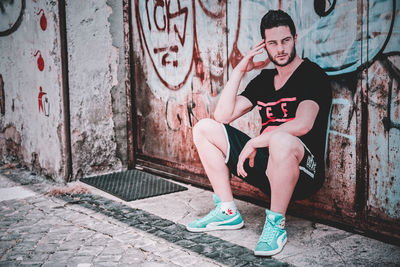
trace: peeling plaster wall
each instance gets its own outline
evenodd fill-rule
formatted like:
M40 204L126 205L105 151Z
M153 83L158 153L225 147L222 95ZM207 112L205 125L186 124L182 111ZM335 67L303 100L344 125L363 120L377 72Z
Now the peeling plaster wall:
M57 180L61 180L63 176L63 157L61 147L62 139L63 119L61 106L61 74L58 8L57 1L1 1L2 9L0 13L0 74L4 82L4 93L2 101L4 105L0 114L0 162L9 160L9 157L20 160L23 164L52 177Z
M112 46L118 49L118 55L117 84L112 87L111 90L112 103L114 127L117 148L116 151L116 155L122 162L123 166L127 166L127 125L126 127L127 119L127 110L126 102L127 104L125 82L127 72L125 59L124 42L123 19L123 1L117 0L107 0L107 5L112 8L112 12L108 19L110 26L110 30L112 41Z
M73 160L73 175L74 179L89 175L116 170L120 170L126 161L126 120L124 116L126 111L125 87L122 81L125 74L121 62L123 58L123 49L122 4L115 1L102 1L92 0L90 1L66 1L67 33L68 44L71 126L71 141Z
M0 11L0 74L3 82L0 87L0 161L19 159L25 164L58 180L67 178L63 169L68 155L62 155L64 132L62 108L60 34L57 1L35 1L18 0L0 2L4 11ZM126 70L124 56L123 10L121 1L112 0L102 1L66 1L67 45L68 49L69 85L72 162L72 178L76 179L88 175L123 169L127 164L126 107L126 92L125 88Z

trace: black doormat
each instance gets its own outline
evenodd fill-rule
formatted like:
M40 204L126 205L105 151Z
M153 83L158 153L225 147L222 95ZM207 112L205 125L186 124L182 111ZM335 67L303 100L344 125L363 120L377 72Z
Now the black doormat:
M186 190L186 187L168 181L160 177L138 170L129 170L129 171L114 173L86 178L81 179L82 182L93 186L111 194L126 201L130 201L150 197Z

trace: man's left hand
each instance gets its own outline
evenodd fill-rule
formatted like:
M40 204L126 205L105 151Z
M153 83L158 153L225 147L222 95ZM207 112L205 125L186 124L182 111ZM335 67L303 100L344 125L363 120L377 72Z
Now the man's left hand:
M237 173L239 176L246 177L247 175L246 171L244 169L244 163L246 159L249 159L249 165L250 167L254 167L254 159L256 155L256 148L252 146L251 142L249 141L248 141L242 150L239 156L238 160L237 169Z

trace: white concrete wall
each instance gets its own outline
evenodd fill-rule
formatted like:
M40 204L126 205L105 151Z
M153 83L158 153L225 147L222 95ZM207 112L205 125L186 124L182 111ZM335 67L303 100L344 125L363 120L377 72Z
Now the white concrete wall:
M22 1L1 1L4 11L0 10L0 39L0 72L4 81L4 94L5 106L4 115L0 115L0 161L5 159L6 155L13 155L21 158L25 164L37 170L58 180L63 176L63 164L62 145L63 121L61 91L61 75L60 46L58 16L58 6L56 1L26 1L26 5L21 22L18 26L18 16L23 8ZM11 27L15 24L13 32L7 33ZM41 87L44 94L39 93Z
M57 180L67 179L64 168L67 156L63 150L64 131L62 107L62 85L59 14L58 1L42 1L6 0L0 2L0 72L4 81L5 105L4 116L0 111L0 164L17 159L24 165L50 176ZM70 123L72 158L72 179L102 173L120 170L126 166L127 156L126 115L126 98L125 85L126 71L124 57L124 41L122 0L72 1L66 0L66 18L68 57L68 71L70 107ZM22 9L22 22L18 19ZM40 96L40 86L45 94Z
M119 126L114 123L114 117L125 113L126 101L122 97L117 98L119 108L113 108L113 94L125 94L125 87L121 79L124 74L118 71L120 60L119 52L123 52L123 39L122 16L122 6L115 5L114 9L103 0L90 0L86 1L66 1L67 33L69 62L70 112L71 118L71 138L73 161L73 175L76 179L88 175L122 169L121 157L117 150L117 139L121 134L121 130L118 135L115 128ZM120 125L126 126L126 121L122 115L123 119L119 118ZM114 38L111 32L112 27L115 34L120 33ZM122 138L121 143L126 143L126 139ZM122 134L127 130L125 126ZM122 46L120 51L117 45Z

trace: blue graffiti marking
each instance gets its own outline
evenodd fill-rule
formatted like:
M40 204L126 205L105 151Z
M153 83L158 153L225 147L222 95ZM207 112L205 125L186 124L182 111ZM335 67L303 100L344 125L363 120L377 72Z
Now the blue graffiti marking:
M301 55L309 58L317 63L330 75L337 75L355 71L365 64L369 64L375 60L377 56L383 52L389 40L393 30L396 10L396 0L374 0L368 1L368 5L360 5L358 1L333 1L328 9L325 2L316 0L313 4L311 1L297 1L288 7L289 13L293 14L295 21L299 28L298 39L298 50Z

